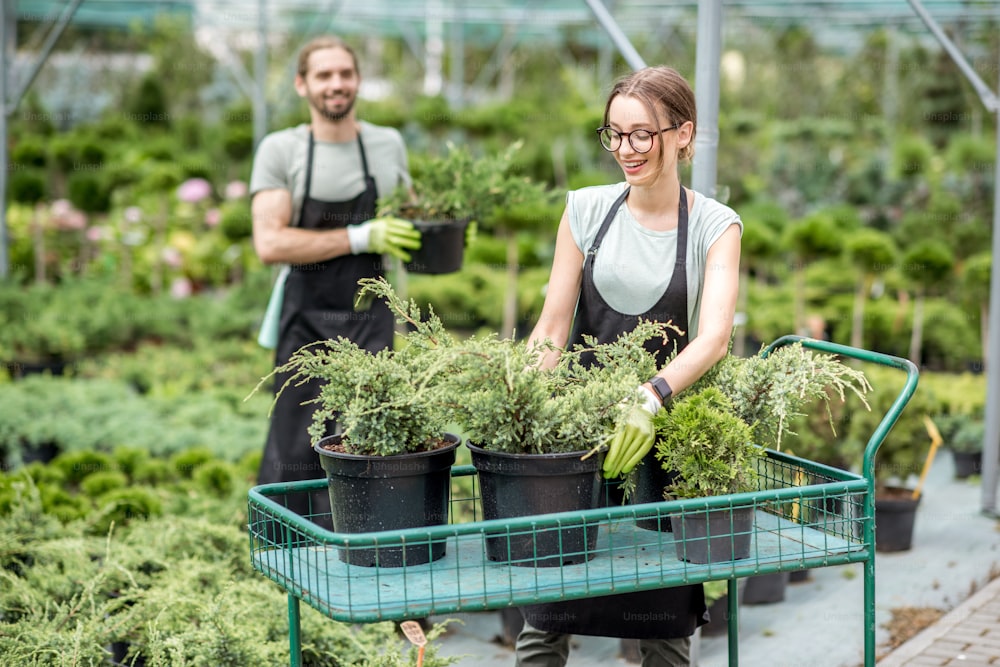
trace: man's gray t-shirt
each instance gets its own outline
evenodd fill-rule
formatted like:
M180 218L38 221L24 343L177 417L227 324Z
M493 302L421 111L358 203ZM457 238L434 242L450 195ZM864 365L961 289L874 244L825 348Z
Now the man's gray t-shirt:
M623 202L604 238L594 263L594 283L604 300L617 311L629 315L639 315L650 309L664 293L672 277L676 257L677 231L654 231L641 226ZM733 224L738 224L742 235L743 223L734 210L695 191L688 221L687 270L689 341L697 335L700 302L706 268L706 258L710 247ZM583 188L567 193L567 207L570 230L578 248L586 256L608 211L627 186L623 183Z
M251 196L262 190L273 189L284 189L292 192L293 210L291 224L296 226L304 195L309 128L307 124L297 126L269 134L261 142L255 154L249 188ZM326 201L343 201L355 198L364 191L363 169L357 139L344 142L315 141L310 198ZM387 196L399 185L411 186L406 149L400 133L395 129L359 121L369 172L374 177L379 196Z

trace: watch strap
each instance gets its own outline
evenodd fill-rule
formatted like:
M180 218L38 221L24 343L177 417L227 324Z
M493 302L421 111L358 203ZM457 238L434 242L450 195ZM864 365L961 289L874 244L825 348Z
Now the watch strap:
M648 380L654 392L660 400L663 405L672 398L672 389L665 379L659 376L654 376Z

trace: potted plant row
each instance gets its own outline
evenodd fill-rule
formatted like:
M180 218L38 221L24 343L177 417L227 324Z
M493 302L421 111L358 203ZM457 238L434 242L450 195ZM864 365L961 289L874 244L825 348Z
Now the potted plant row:
M277 372L290 372L288 383L319 379L321 388L309 433L328 477L335 532L362 533L447 524L451 469L460 438L445 431L453 423L466 435L479 478L485 519L493 519L594 508L600 503L602 448L634 400L634 389L655 363L641 344L663 328L648 322L614 343L565 352L555 370L542 370L536 363L540 350L521 341L489 335L458 339L450 334L432 310L423 314L415 302L402 300L384 279L361 280L358 298L382 297L406 329L395 349L370 354L346 339L326 340L299 349ZM573 521L563 529L488 536L485 547L490 560L533 566L560 565L592 557L598 528ZM342 559L351 564L388 567L426 563L445 556L444 540L435 543L342 548ZM606 363L602 367L584 368L578 359L587 350Z

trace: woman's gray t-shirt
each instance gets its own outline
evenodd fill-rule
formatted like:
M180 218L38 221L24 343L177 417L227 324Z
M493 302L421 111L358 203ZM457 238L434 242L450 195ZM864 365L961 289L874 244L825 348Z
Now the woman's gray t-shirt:
M262 190L271 189L286 189L292 193L293 209L292 224L296 225L304 196L309 130L308 125L301 125L269 134L261 142L255 154L249 189L251 196ZM325 201L343 201L355 198L364 191L363 169L357 141L353 139L345 142L315 141L310 197ZM406 148L400 133L394 128L378 126L360 120L361 135L370 174L374 177L380 198L389 195L398 185L411 186Z
M618 210L596 256L594 266L594 284L609 306L624 314L639 315L650 309L664 293L672 277L676 257L677 231L654 231L641 226L624 203ZM734 210L695 191L688 221L687 270L689 341L697 335L701 294L707 269L706 260L710 247L733 224L738 224L742 235L743 223ZM589 187L567 192L568 219L573 239L585 258L607 213L627 186L623 183Z

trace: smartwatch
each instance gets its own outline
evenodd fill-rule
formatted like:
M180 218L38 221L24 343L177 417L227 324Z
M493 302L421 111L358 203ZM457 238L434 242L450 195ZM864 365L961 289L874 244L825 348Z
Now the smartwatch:
M655 376L647 380L651 385L654 392L664 406L670 399L673 392L666 380L659 376Z

